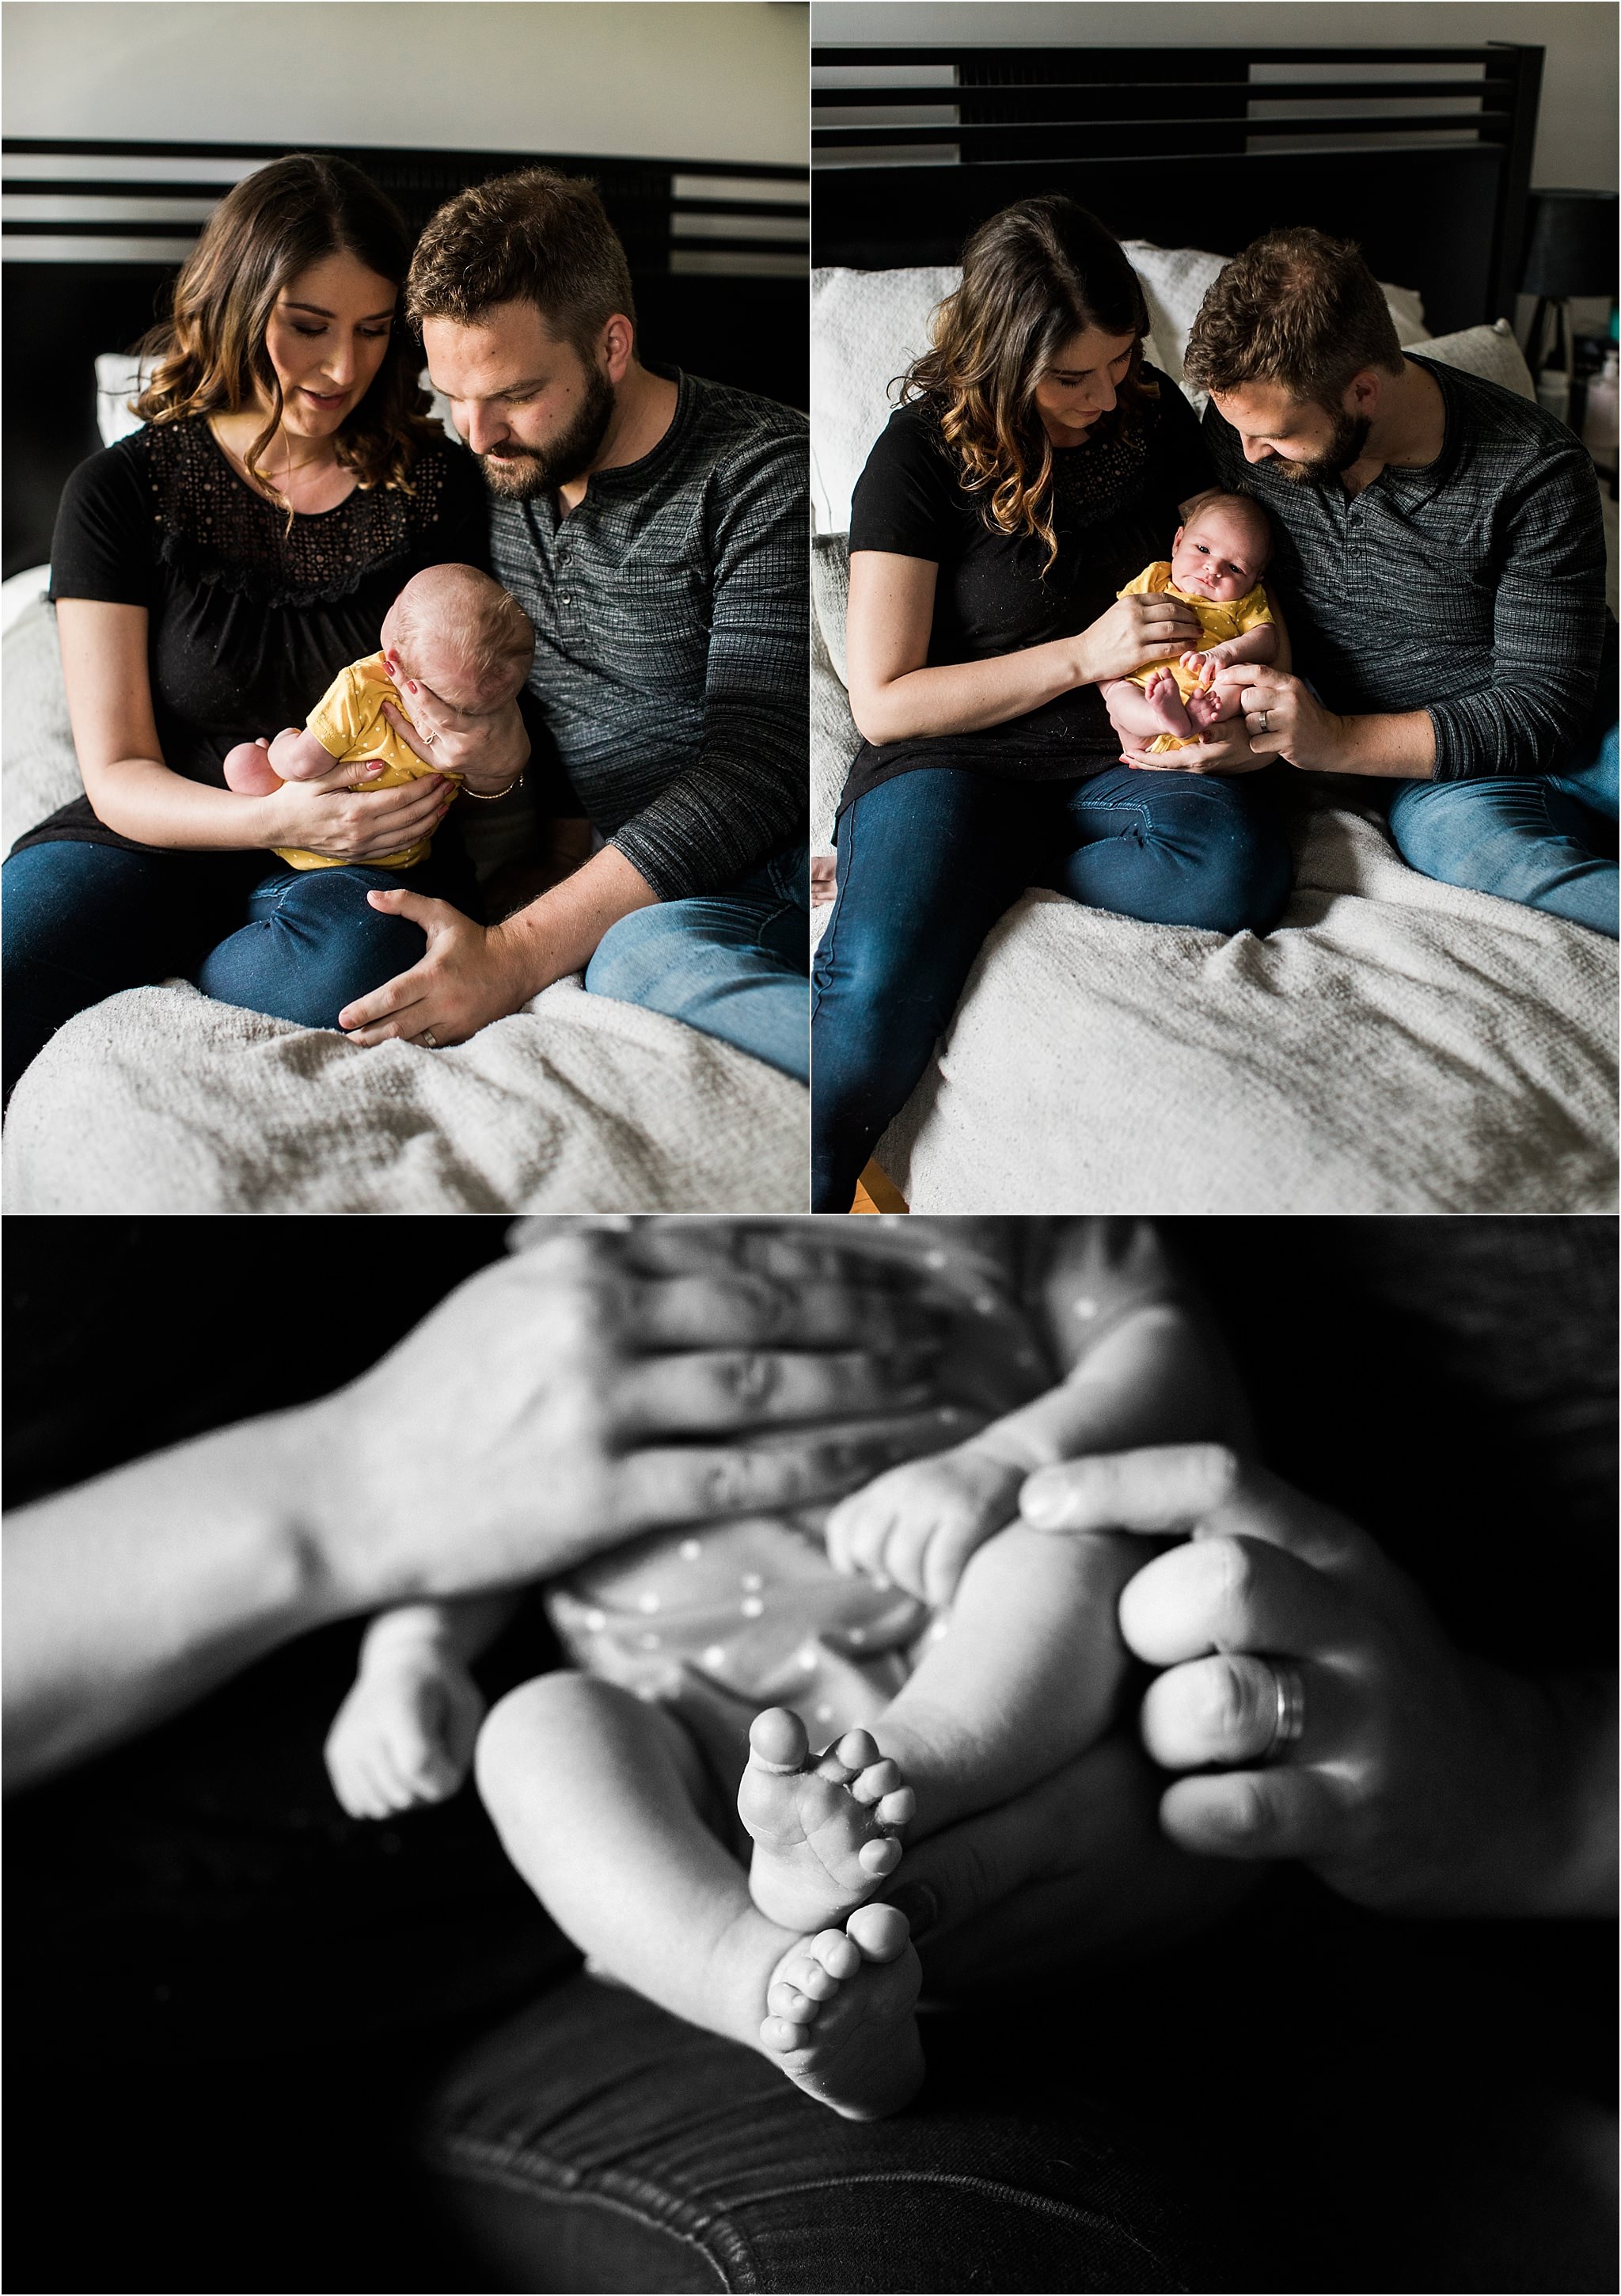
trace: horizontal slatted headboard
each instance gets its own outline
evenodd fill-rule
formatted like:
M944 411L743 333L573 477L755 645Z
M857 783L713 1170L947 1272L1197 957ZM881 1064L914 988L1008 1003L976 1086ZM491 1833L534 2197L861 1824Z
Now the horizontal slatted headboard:
M5 573L45 559L60 488L69 471L96 447L93 361L99 353L128 347L146 330L217 199L236 181L294 146L6 139L0 174L0 240L4 295ZM340 147L395 200L413 232L460 189L537 163L594 179L627 250L647 355L803 406L807 396L807 169L696 160Z
M1419 288L1436 333L1514 314L1543 51L1540 47L1491 43L1433 48L818 48L813 52L814 262L867 268L954 261L968 232L1003 206L1040 190L1065 190L1120 235L1230 254L1271 226L1302 222L1360 242L1376 275Z

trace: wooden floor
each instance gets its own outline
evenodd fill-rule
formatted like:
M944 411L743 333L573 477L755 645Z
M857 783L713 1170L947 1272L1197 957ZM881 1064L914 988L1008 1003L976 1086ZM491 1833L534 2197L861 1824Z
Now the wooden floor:
M869 1162L857 1184L854 1201L850 1209L853 1216L907 1213L910 1209L886 1174L873 1162Z

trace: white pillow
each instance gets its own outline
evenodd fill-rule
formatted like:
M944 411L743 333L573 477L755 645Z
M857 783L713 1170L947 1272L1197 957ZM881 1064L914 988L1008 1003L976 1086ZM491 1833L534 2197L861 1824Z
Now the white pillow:
M1428 337L1404 343L1404 348L1487 380L1535 404L1536 396L1535 382L1516 337L1506 320L1500 319L1491 325L1483 324L1441 337Z
M127 353L98 355L95 365L98 431L105 447L142 427L141 420L129 411L128 402L136 396L142 384L138 362ZM430 412L454 440L463 443L451 417L448 401L432 390L425 368L418 380L433 399Z
M812 481L814 513L818 532L847 531L853 488L892 407L888 387L929 344L929 322L935 307L960 283L960 266L921 266L872 273L830 266L812 272ZM1143 286L1151 324L1144 351L1150 362L1180 381L1188 333L1204 295L1227 258L1199 250L1161 250L1149 242L1122 243ZM1404 345L1424 340L1422 306L1414 291L1387 284L1382 289ZM1196 411L1202 411L1203 397L1189 393Z

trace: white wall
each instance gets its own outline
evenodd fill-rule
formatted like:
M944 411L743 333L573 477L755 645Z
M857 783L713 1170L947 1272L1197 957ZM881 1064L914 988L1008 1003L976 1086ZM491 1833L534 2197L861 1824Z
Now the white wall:
M1493 38L1543 45L1546 51L1534 184L1604 189L1617 188L1617 8L1609 0L813 0L812 29L817 45L922 45L950 42L1012 45L1166 45L1168 56L1179 45L1473 45Z
M806 7L793 0L9 0L4 10L4 133L16 136L326 144L634 156L803 165L807 156Z

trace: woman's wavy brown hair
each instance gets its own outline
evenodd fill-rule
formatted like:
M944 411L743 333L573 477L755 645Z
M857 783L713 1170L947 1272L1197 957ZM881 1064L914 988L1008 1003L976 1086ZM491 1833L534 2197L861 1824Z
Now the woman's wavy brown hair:
M937 308L931 324L932 348L914 362L901 381L902 400L927 396L937 404L944 437L957 456L967 489L983 496L987 521L1007 535L1034 535L1045 544L1044 574L1058 556L1051 500L1054 453L1035 403L1036 386L1075 336L1090 329L1135 338L1115 411L1092 428L1093 439L1117 435L1134 425L1158 387L1142 376L1142 341L1150 319L1140 283L1118 242L1093 215L1063 194L1049 194L1016 202L979 226L963 250L962 286Z
M337 157L295 153L258 169L233 188L218 204L175 283L170 315L144 337L137 350L146 381L132 410L151 424L252 407L262 391L272 411L245 459L254 477L281 501L258 464L282 421L282 394L266 345L267 325L279 295L301 273L333 254L350 253L377 275L403 287L413 247L406 224L391 201L358 168ZM355 472L360 487L411 489L411 471L422 445L442 434L426 414L431 402L416 380L416 347L402 321L396 321L380 372L336 437L338 463Z

